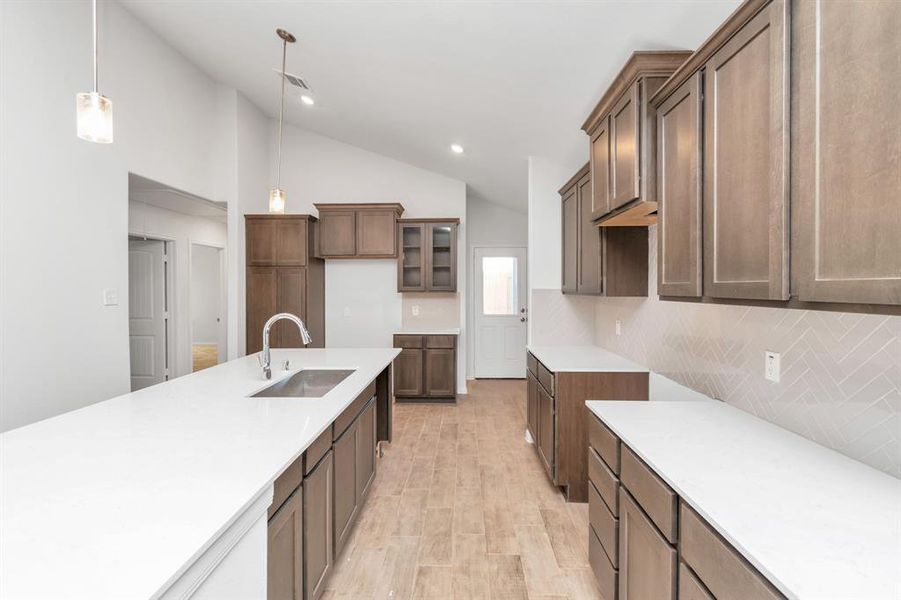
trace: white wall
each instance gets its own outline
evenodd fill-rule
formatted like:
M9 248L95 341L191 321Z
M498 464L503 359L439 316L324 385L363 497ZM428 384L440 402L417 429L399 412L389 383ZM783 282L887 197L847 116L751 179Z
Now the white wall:
M468 293L466 298L468 331L474 331L475 300L473 293L475 288L474 281L475 273L474 248L478 247L519 246L524 247L528 246L528 214L524 211L519 211L475 197L469 196L467 200L467 220L469 224L467 239L467 263L470 271ZM474 346L474 336L469 336L467 376L472 379L474 372L475 351ZM529 270L527 259L526 270L527 283Z
M214 247L200 244L192 244L190 251L191 266L190 271L190 293L191 344L218 344L219 338L220 300L221 295L220 276L220 250Z
M90 2L80 1L3 2L0 23L0 170L0 430L10 429L129 391L127 288L128 171L134 172L206 198L219 199L213 149L218 141L221 105L217 102L218 86L114 2L100 3L100 89L114 101L115 144L91 144L75 138L74 94L91 89ZM102 289L118 289L119 306L102 307Z
M317 214L313 203L362 202L400 202L405 208L404 218L429 217L458 217L461 221L458 237L458 256L465 256L467 230L465 183L291 126L286 125L283 140L282 188L287 192L287 212ZM350 346L390 345L399 325L414 318L404 310L406 304L396 290L396 264L394 260L326 261L326 344ZM462 326L465 322L465 303L458 302L453 294L431 294L423 300L429 311L447 315L448 326ZM274 162L269 171L270 181L261 192L249 193L241 199L241 208L245 213L266 212L268 199L265 191L275 182ZM458 294L465 298L467 277L465 261L458 261ZM461 336L458 364L466 365L465 330ZM274 156L278 124L272 121L269 142ZM459 368L458 389L465 391L465 368Z

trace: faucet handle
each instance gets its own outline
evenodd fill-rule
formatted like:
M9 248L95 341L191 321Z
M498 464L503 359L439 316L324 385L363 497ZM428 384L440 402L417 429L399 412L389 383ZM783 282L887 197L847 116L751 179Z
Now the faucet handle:
M259 365L262 367L266 366L264 364L262 353L259 353L257 356Z
M285 371L291 370L290 369L290 361L286 359L286 360L283 361L283 366Z

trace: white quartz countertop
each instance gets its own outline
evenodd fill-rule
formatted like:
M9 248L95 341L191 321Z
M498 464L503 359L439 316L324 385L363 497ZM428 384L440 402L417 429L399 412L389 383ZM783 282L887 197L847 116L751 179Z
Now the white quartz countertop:
M647 372L648 369L621 356L606 350L598 346L535 346L529 345L528 350L551 371L558 372Z
M901 481L721 402L632 402L588 401L586 405L773 584L791 599L901 599Z
M40 598L150 598L167 588L273 482L400 352L389 348L355 349L273 349L273 367L290 358L292 371L273 370L272 382L263 381L256 355L238 359L197 373L1 434L0 448L0 598ZM251 398L247 396L294 372L311 368L345 368L357 370L322 398Z
M397 331L396 334L401 335L459 335L462 330L458 327L417 327L404 327Z

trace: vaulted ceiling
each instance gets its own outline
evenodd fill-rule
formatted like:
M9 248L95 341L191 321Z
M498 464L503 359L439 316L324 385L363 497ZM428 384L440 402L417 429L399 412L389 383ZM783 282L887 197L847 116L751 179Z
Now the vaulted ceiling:
M536 154L576 168L587 159L587 140L578 127L634 49L695 49L738 4L738 0L526 2L480 0L432 2L367 1L331 2L200 0L123 0L123 5L217 81L234 86L272 118L278 115L279 78L272 71L280 67L281 42L273 32L280 26L296 34L299 43L289 48L288 71L303 76L313 88L316 105L303 106L294 93L286 108L286 120L314 132L465 181L470 194L524 211L527 199L527 156ZM465 153L457 156L448 149L451 143L463 144Z

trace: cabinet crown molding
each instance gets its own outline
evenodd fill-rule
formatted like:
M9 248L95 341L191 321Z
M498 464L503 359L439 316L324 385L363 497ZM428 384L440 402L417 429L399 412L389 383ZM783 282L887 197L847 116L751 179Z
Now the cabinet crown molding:
M615 104L634 82L643 77L669 77L693 54L689 50L674 50L672 51L634 51L630 57L613 81L581 127L583 131L590 134L598 124L604 116L608 114Z
M578 183L583 177L589 173L590 166L590 162L588 162L580 168L558 191L559 195L564 195L567 191Z
M402 204L398 203L314 203L314 207L319 211L340 210L385 210L387 209L394 210L399 217L405 210Z
M264 213L262 214L245 214L244 216L245 220L299 220L318 221L318 217L307 214L268 214Z

